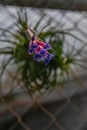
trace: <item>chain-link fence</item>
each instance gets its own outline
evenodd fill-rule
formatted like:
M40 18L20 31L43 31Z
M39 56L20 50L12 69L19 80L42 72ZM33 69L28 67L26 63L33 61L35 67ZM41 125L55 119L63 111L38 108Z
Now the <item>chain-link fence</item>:
M84 64L80 64L82 68L79 68L75 69L75 73L71 68L70 75L71 77L69 82L67 82L61 87L56 87L53 91L48 94L43 94L45 95L36 98L36 97L31 99L28 95L29 94L23 93L23 88L21 94L16 95L14 99L10 102L7 102L6 99L9 96L9 101L11 97L12 96L7 95L5 96L4 97L2 93L7 93L9 89L9 85L10 79L15 79L17 82L17 88L15 88L15 92L20 92L20 85L22 89L23 87L22 81L15 77L14 78L14 74L10 73L9 69L7 70L6 75L7 77L4 78L4 81L1 93L0 100L1 101L0 106L0 129L3 130L56 130L86 130L87 128L87 104L86 106L87 100L87 85L86 87L87 82L86 80L87 78L86 65L87 55L86 57L87 48L86 44L87 40L87 17L86 12L78 12L54 10L46 10L48 9L42 11L45 15L45 12L47 16L45 20L49 17L53 20L55 24L59 25L60 23L59 30L62 28L64 30L68 29L68 34L70 31L70 35L67 34L64 38L65 38L64 44L65 50L69 51L71 47L72 48L72 52L75 48L76 50L75 55L76 55L80 53L82 48L84 48L84 51L82 52L82 56ZM5 28L11 28L11 26L13 26L13 30L15 30L13 23L15 19L16 15L16 9L18 9L14 7L2 6L0 8L0 28L4 27ZM36 9L33 9L27 8L27 10L29 17L30 23L34 24L40 16L41 12ZM0 43L1 48L2 47L6 45L1 43L3 42L0 42ZM3 61L3 57L1 57L0 62L1 64ZM66 49L66 45L68 45L68 49ZM73 75L73 79L71 75ZM44 24L44 20L43 23L41 24ZM4 37L4 32L3 35ZM2 35L1 38L2 40Z

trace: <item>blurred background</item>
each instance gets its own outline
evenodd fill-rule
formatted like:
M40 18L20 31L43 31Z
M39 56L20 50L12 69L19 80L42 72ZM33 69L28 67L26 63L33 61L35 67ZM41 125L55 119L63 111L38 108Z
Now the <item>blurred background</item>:
M87 130L87 13L86 15L87 8L87 4L86 0L67 0L69 1L63 0L50 0L36 0L24 1L8 0L0 1L0 129L3 130ZM30 39L30 37L26 35L26 30L30 27L40 39L51 44L52 48L51 53L53 53L54 57L51 61L48 66L43 65L43 62L39 63L33 60L33 56L28 54L28 46Z

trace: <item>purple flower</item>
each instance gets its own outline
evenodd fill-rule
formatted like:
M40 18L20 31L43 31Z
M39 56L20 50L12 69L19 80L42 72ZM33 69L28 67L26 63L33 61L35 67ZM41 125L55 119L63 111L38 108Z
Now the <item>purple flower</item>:
M28 29L28 33L29 31L31 38L31 42L30 40L28 52L30 54L34 53L34 60L39 61L37 62L44 61L44 64L47 65L53 57L54 56L47 51L51 49L51 45L48 43L42 42L44 41L39 40L39 38L33 35L31 31L30 33L31 30Z
M42 49L41 48L40 53L41 56L45 56L47 52L47 50L46 49Z
M39 53L35 53L34 58L34 60L38 60L39 56Z
M39 54L41 53L35 53L34 57L34 61L35 60L39 62L45 59L44 58L44 57Z
M50 60L55 56L52 54L48 54L47 59Z
M48 60L45 60L44 64L47 65L49 64L50 60L46 59Z
M51 45L48 43L47 42L44 46L44 48L49 50L50 48L51 50Z
M37 43L33 43L31 46L32 49L36 49L38 46L38 44Z
M34 51L34 49L30 48L28 50L28 54L32 54Z
M38 44L37 43L33 43L33 45L32 43L28 50L28 53L31 54L35 51L36 48L38 48Z
M44 64L47 65L48 65L48 64L54 56L53 54L48 54L45 60Z

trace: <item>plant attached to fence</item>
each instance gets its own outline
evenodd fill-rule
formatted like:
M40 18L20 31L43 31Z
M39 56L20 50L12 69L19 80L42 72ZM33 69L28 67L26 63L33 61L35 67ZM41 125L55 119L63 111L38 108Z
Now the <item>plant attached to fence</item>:
M64 76L68 74L69 67L72 63L73 65L75 60L75 57L72 56L72 54L65 53L63 48L64 38L65 33L60 33L56 28L56 23L54 27L49 26L51 25L51 21L49 20L42 26L41 31L37 31L37 34L40 39L39 39L35 36L32 36L31 40L30 38L29 40L26 36L25 30L29 31L28 26L28 20L26 11L22 11L17 13L18 17L16 23L12 26L16 26L16 31L12 32L14 31L11 29L2 29L2 30L4 33L4 39L1 39L1 41L4 45L4 41L5 43L9 43L5 48L1 48L0 51L0 55L2 54L8 56L4 63L2 64L2 68L0 71L1 78L8 65L12 65L11 66L15 64L17 65L16 72L16 76L20 75L20 79L23 83L25 88L27 88L29 94L32 95L32 94L37 92L39 93L43 91L51 90L53 88L59 84L57 83L62 83L64 80ZM38 30L38 26L39 26L44 16L41 16L40 20L36 23L35 27L31 27L32 29L37 30ZM45 41L47 41L46 43L42 42ZM39 40L42 39L44 41L42 41ZM43 61L41 62L36 62L38 61ZM46 30L46 31L43 30L47 29ZM33 55L30 54L34 53L33 54ZM50 21L50 25L49 23ZM29 51L28 48L29 47ZM34 59L33 57L34 55ZM43 63L44 61L44 65Z

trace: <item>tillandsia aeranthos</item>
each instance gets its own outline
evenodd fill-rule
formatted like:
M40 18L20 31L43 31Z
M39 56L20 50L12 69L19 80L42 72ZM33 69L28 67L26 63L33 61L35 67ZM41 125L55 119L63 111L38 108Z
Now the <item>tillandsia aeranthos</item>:
M34 54L34 60L39 61L37 62L43 61L45 65L48 65L49 64L51 60L54 56L53 54L49 53L50 48L51 50L51 45L48 43L46 43L42 41L36 36L34 35L33 31L29 28L28 27L27 31L31 38L30 43L29 41L29 46L28 53L30 54Z

